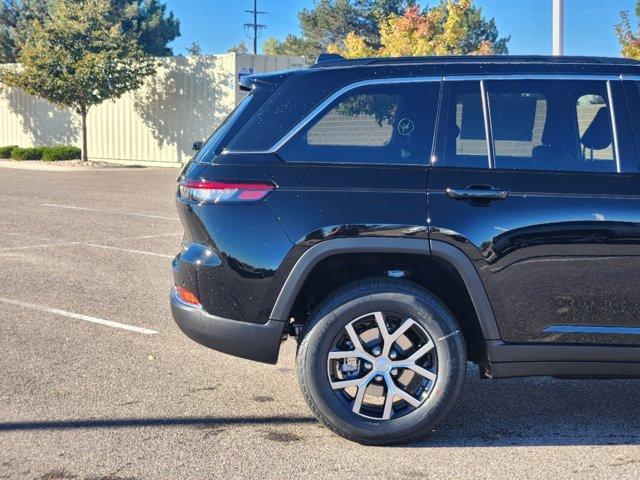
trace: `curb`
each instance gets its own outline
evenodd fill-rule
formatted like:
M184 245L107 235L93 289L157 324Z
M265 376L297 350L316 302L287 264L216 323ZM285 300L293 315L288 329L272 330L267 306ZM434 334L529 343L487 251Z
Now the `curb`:
M39 162L27 161L16 161L4 160L0 162L0 168L24 170L36 171L59 172L78 172L101 171L111 171L134 170L144 169L149 167L131 166L120 166L116 167L106 166L90 166L92 167L74 166L56 165L55 163L45 164Z

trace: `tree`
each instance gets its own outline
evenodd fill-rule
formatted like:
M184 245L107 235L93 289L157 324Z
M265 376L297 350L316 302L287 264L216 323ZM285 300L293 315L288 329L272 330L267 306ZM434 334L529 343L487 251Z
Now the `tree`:
M186 48L187 56L195 57L202 56L203 52L202 48L198 42L193 42Z
M167 45L176 38L180 36L180 23L171 11L167 14L166 5L158 0L110 0L108 16L119 21L125 33L134 33L140 46L145 53L155 56L169 56L174 53ZM50 17L50 9L55 2L54 0L0 0L0 63L11 63L16 62L23 44L31 33L33 20L37 20L44 24Z
M233 46L226 51L229 53L235 53L244 54L248 53L248 48L245 41L243 40L238 44Z
M418 5L411 6L401 15L393 13L379 23L380 48L371 47L365 39L354 32L350 32L342 43L329 45L329 51L341 54L349 58L372 56L404 56L482 54L507 54L509 37L500 38L494 20L485 21L481 9L474 6L471 0L450 0L430 9L428 8L421 12Z
M137 36L137 41L143 52L149 55L161 57L173 55L173 50L166 45L180 36L180 23L171 10L167 15L167 5L157 0L111 0L111 15L121 22L124 33L129 33Z
M49 0L1 0L0 7L0 63L14 63L19 53L19 47L26 39L30 30L30 24L35 19L43 19L47 17L48 13Z
M632 27L629 11L624 11L620 13L621 17L621 23L616 26L616 31L621 48L622 55L629 58L640 59L640 33L636 33ZM640 0L637 0L635 12L637 17L640 17ZM635 29L640 31L640 25Z
M286 36L284 41L279 41L273 37L267 39L263 45L263 52L268 55L280 55L303 56L310 58L315 58L317 49L309 42L301 38L291 34Z
M325 51L330 44L341 44L349 33L353 32L365 39L368 46L379 47L380 38L377 26L380 20L393 13L400 14L404 12L408 6L413 5L414 0L319 0L312 9L304 9L299 12L298 16L302 33L300 37L293 35L288 35L283 42L271 37L264 43L263 50L268 54L293 55L301 55L312 58Z
M21 88L27 93L44 99L61 106L74 109L81 116L82 136L82 157L85 162L88 158L86 118L90 108L108 99L115 99L129 91L140 87L147 76L153 74L156 66L155 61L140 49L137 33L123 31L121 19L110 16L111 4L109 0L54 0L50 10L50 17L45 23L35 20L32 24L33 31L22 47L19 59L21 65L17 68L5 68L0 75L0 80L7 85ZM134 15L130 20L135 21Z

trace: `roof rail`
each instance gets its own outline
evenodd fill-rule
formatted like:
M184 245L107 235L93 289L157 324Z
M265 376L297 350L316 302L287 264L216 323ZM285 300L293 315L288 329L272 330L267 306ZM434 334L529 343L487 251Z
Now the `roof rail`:
M316 64L335 60L346 60L344 56L334 53L320 53L317 57L315 62Z
M551 56L529 55L492 55L486 56L478 55L448 56L382 57L346 59L336 54L321 54L316 64L312 68L340 67L349 66L392 65L437 64L549 64L599 65L620 66L628 65L633 66L640 65L638 60L626 58L582 56Z

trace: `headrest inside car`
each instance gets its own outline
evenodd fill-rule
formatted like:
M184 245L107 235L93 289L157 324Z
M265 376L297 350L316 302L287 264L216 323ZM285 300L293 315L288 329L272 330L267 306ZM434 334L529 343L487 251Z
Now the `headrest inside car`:
M593 150L601 150L610 146L612 142L612 135L610 121L609 110L606 106L602 106L595 115L591 123L581 137L581 143L585 148Z

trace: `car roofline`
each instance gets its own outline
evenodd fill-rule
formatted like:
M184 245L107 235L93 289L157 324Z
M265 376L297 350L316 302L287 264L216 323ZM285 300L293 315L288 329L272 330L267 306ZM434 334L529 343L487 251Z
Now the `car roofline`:
M477 55L443 56L393 57L373 57L353 59L341 58L335 55L320 55L316 63L310 66L311 69L319 69L364 66L384 66L421 65L463 65L467 64L510 65L518 64L533 65L578 65L601 66L640 66L640 61L628 58L614 57L582 56L555 56L533 55L518 56L510 55Z

